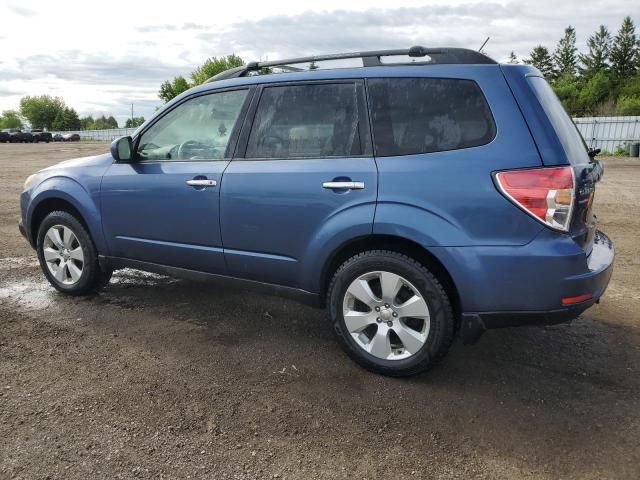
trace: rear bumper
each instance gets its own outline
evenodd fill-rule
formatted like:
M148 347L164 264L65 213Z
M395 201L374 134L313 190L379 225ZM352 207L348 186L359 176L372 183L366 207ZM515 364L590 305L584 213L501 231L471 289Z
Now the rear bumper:
M554 286L554 297L557 304L557 308L541 310L516 310L494 311L466 312L462 314L460 334L466 344L475 342L482 333L488 329L516 326L535 325L547 325L571 321L577 317L588 308L599 301L606 289L612 275L615 252L611 240L603 233L599 231L595 234L593 249L587 260L587 268L584 272L561 278L551 278L545 279ZM586 300L568 305L563 305L562 300L582 295L591 295ZM531 294L541 289L536 289L535 284L531 283ZM531 282L537 281L531 277Z

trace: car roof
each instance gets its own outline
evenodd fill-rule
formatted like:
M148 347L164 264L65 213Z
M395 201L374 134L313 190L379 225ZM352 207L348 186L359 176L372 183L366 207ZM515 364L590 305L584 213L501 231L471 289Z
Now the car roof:
M375 67L363 67L322 69L307 71L275 73L234 78L207 83L194 87L180 95L180 97L189 94L246 85L256 85L268 83L278 83L304 81L342 79L357 79L383 77L407 77L438 76L454 78L472 78L482 70L499 68L499 64L455 65L431 65L418 64L414 65L394 65Z

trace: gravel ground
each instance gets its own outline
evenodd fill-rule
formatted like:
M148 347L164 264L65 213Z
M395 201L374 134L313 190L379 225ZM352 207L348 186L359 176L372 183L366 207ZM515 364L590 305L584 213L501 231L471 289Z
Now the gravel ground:
M596 197L600 226L617 244L616 272L603 301L571 324L491 331L471 348L457 342L443 364L425 375L403 380L375 376L354 365L339 349L323 312L291 302L246 291L172 279L129 270L116 273L110 285L97 296L71 299L55 292L40 273L34 253L17 232L18 196L26 175L62 159L105 152L106 144L0 144L0 436L0 478L261 478L511 478L640 479L640 263L637 237L640 227L640 160L604 159L606 171Z

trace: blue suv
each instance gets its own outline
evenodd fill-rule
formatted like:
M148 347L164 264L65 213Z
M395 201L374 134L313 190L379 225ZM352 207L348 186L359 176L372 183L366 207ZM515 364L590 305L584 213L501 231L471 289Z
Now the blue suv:
M414 48L364 52L253 63L227 71L171 100L131 136L114 141L109 154L66 161L28 177L22 194L20 230L36 250L44 275L57 290L74 295L87 294L106 284L114 270L126 267L186 277L243 281L326 307L341 345L356 362L375 372L400 377L428 369L445 355L456 335L471 344L485 329L524 324L547 324L571 320L600 299L610 279L614 254L612 242L598 230L592 209L595 187L603 171L539 71L529 66L500 64L472 50ZM299 67L304 63L361 59L363 66L312 70Z

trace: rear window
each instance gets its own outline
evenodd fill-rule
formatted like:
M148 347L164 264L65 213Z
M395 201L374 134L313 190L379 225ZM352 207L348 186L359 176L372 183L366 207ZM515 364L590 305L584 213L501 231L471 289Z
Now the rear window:
M318 84L277 86L265 88L261 96L249 138L245 157L271 159L340 157L361 155L358 115L357 88L354 83L340 83L338 84Z
M426 78L387 78L389 79L371 79L368 84L376 154L382 156L406 155L459 149L483 145L488 143L495 137L496 129L489 107L478 85L471 80Z
M570 163L586 163L589 161L586 145L576 126L564 109L558 98L544 78L540 77L528 77L528 81L540 104L545 112L555 131Z

